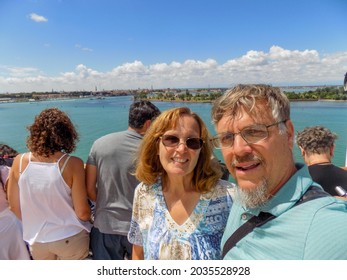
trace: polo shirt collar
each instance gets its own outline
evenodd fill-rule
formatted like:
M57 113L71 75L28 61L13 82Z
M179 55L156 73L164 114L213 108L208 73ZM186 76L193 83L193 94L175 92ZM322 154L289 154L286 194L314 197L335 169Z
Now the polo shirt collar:
M285 212L293 206L302 196L306 191L313 183L312 179L309 173L307 165L296 163L297 172L288 180L285 184L265 205L261 207L250 209L244 209L249 213L253 215L257 215L261 212L268 212L276 216L278 216Z

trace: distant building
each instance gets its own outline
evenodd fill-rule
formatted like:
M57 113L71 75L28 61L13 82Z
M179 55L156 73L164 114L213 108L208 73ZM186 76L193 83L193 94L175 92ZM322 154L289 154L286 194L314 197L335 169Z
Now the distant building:
M0 103L5 103L13 101L12 100L12 98L0 98Z

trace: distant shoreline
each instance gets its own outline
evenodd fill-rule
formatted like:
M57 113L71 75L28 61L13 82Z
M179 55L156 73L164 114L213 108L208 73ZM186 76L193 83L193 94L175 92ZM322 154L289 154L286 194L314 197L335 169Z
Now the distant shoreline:
M310 101L314 102L315 101L332 102L347 102L347 100L342 100L326 99L289 99L290 102L295 102Z
M172 100L154 99L150 99L146 98L148 99L141 99L153 102L158 102L177 103L213 103L214 99L213 101L201 101L183 100ZM347 100L343 100L325 99L289 99L290 102L316 102L320 101L327 102L347 102Z
M1 100L0 98L0 104L13 103L30 103L30 104L42 102L47 101L59 101L74 100L87 99L84 97L85 98L77 97L70 97L65 98L51 98L47 99L31 100ZM166 99L144 98L140 99L140 97L138 100L147 100L153 102L157 102L178 103L190 103L188 104L197 103L208 103L212 104L215 100L182 100L178 99L174 100ZM324 99L289 99L290 102L316 102L320 101L327 102L347 102L347 100ZM95 99L114 98L121 97L121 95L117 96L106 96L102 98L89 98L91 99ZM133 96L131 100L137 100ZM130 94L129 97L131 96Z
M156 99L150 99L146 98L148 99L140 99L142 100L146 100L152 102L165 102L172 103L170 102L175 103L211 103L214 102L210 100L202 101L204 100L199 101L195 100L172 100Z

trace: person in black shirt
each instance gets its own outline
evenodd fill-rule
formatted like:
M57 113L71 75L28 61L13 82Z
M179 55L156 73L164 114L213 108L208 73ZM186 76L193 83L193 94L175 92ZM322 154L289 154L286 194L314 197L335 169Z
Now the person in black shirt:
M329 129L322 126L315 126L311 127L307 127L302 131L297 133L296 142L300 149L305 162L308 166L310 174L314 181L321 185L326 192L334 196L339 196L334 187L339 186L346 190L347 190L347 171L333 164L332 161L334 154L335 145L334 143L337 138L337 135L329 130Z

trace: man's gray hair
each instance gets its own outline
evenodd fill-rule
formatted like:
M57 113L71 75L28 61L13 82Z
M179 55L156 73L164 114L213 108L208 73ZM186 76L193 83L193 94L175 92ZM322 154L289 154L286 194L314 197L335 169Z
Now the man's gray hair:
M311 127L307 127L296 135L296 141L297 145L301 147L308 155L315 154L323 154L329 152L330 148L334 146L334 143L338 136L327 128L322 126L313 126Z
M263 113L264 107L270 110L275 121L282 121L290 119L290 103L286 95L281 92L280 88L261 84L246 85L240 84L231 89L227 90L224 94L213 103L211 114L213 124L217 125L221 118L224 116L236 117L242 108L246 110L251 115L255 116ZM259 105L265 105L260 107Z

